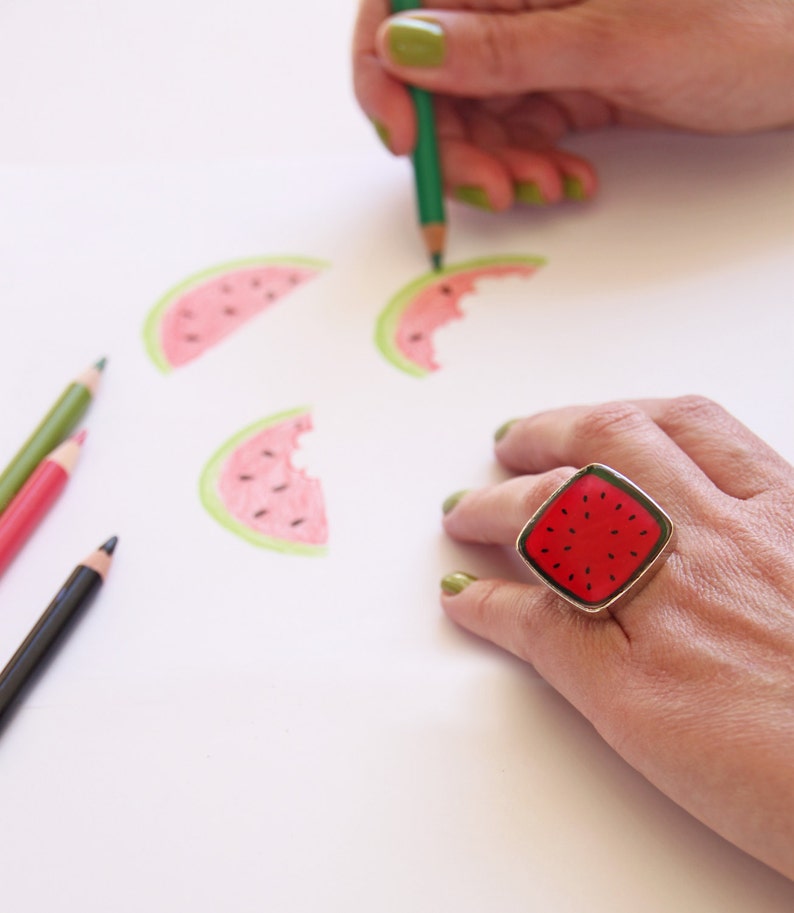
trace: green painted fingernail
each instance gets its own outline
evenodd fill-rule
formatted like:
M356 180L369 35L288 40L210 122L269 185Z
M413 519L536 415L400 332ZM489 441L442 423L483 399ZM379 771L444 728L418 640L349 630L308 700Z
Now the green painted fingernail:
M375 130L377 135L385 147L390 150L390 136L388 128L383 124L375 119L371 119L371 122Z
M563 181L563 188L565 197L572 200L581 201L585 200L586 196L582 182L578 177L566 176Z
M451 512L453 508L457 505L462 498L467 492L467 490L461 490L452 494L445 499L442 505L442 510L445 515Z
M441 588L444 593L448 595L457 595L472 583L478 578L463 572L452 572L441 579Z
M436 22L410 16L401 16L392 20L388 25L387 38L387 47L390 58L398 65L412 67L438 67L443 63L445 55L445 39L443 31Z
M504 438L512 426L516 423L517 419L513 419L506 422L498 428L494 434L494 438L495 442L498 442Z
M470 186L462 186L455 189L454 194L455 199L480 209L492 211L492 207L490 201L486 192L481 188Z
M546 201L542 194L538 185L534 182L517 182L514 187L515 198L517 202L530 205L545 205Z

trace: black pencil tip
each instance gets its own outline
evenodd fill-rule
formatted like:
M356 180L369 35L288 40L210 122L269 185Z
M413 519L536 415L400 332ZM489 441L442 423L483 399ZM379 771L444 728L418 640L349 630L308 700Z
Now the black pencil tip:
M112 555L115 549L118 542L118 537L114 536L109 539L101 546L100 545L100 550L104 551L107 555Z
M102 371L106 365L107 361L107 357L102 357L96 362L94 366L98 371Z

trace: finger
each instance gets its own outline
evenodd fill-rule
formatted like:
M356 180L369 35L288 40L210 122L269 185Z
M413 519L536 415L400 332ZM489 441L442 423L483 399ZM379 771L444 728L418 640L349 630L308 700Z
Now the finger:
M400 14L381 23L376 39L377 52L385 67L397 78L433 91L470 97L483 97L541 90L600 90L606 73L613 71L620 72L623 54L608 20L592 12L590 5L574 5L559 9L505 13L434 10L430 13Z
M414 106L405 85L386 72L375 51L375 36L379 25L389 14L390 8L386 0L365 0L360 7L354 31L352 52L354 93L361 108L376 128L383 142L394 154L401 155L409 154L413 150L416 139L416 127Z
M551 147L535 151L526 151L512 146L492 149L493 154L504 163L511 175L515 186L517 199L521 202L555 203L564 197L572 199L588 199L596 194L598 187L596 172L590 163L576 155ZM537 188L537 198L531 191L532 187Z
M506 167L495 155L480 149L465 140L450 139L439 141L439 151L446 192L452 197L479 208L495 212L506 210L512 206L514 199L513 181Z
M561 468L535 476L521 476L487 488L467 492L457 499L444 515L443 524L447 534L459 541L478 544L512 546L527 521L535 512L576 470L572 468Z
M494 643L533 665L544 678L586 716L597 724L614 692L615 681L619 681L629 643L616 619L607 618L595 620L570 609L557 597L545 588L498 580L475 580L455 594L442 592L442 607L451 619L476 635Z
M792 468L779 454L721 406L706 397L686 396L673 399L648 399L637 403L668 436L690 457L718 488L730 496L744 500L775 489L785 480L791 478Z
M671 497L677 511L691 513L702 507L704 498L710 497L714 490L707 476L653 420L643 408L632 402L615 402L592 406L577 406L554 410L513 422L496 443L496 454L499 460L513 470L537 474L561 466L584 466L590 463L604 463L623 474L672 509Z

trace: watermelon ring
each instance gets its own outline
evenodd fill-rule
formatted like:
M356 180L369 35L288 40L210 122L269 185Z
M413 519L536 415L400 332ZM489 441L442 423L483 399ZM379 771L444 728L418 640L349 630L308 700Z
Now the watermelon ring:
M664 563L674 545L674 526L669 516L651 497L623 475L602 464L593 463L578 471L549 497L524 526L516 542L516 549L523 560L543 583L578 609L589 614L597 614L638 590Z

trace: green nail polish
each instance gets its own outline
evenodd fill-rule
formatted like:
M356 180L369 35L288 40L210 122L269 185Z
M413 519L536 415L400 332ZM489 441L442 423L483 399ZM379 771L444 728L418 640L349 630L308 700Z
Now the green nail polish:
M461 592L478 578L463 572L454 572L445 576L441 582L441 588L444 593L448 595L456 595Z
M513 419L506 422L497 429L494 435L495 442L498 442L504 438L512 426L516 423L517 419Z
M384 146L388 149L390 149L390 136L388 128L383 124L375 119L371 119L371 122L379 138Z
M517 202L530 205L545 205L546 201L541 193L540 189L535 182L517 182L514 187L515 198Z
M438 67L443 63L445 54L445 40L443 31L437 23L416 17L401 16L394 19L389 23L387 35L387 46L389 55L395 64L410 67Z
M487 194L483 189L471 186L462 186L455 189L454 194L455 199L480 209L492 211L492 207Z
M563 183L564 193L565 197L572 200L581 201L585 200L586 196L583 185L580 179L572 176L565 176Z
M453 508L457 505L462 498L467 492L467 490L461 490L452 494L445 499L442 505L442 510L445 515L451 512Z

